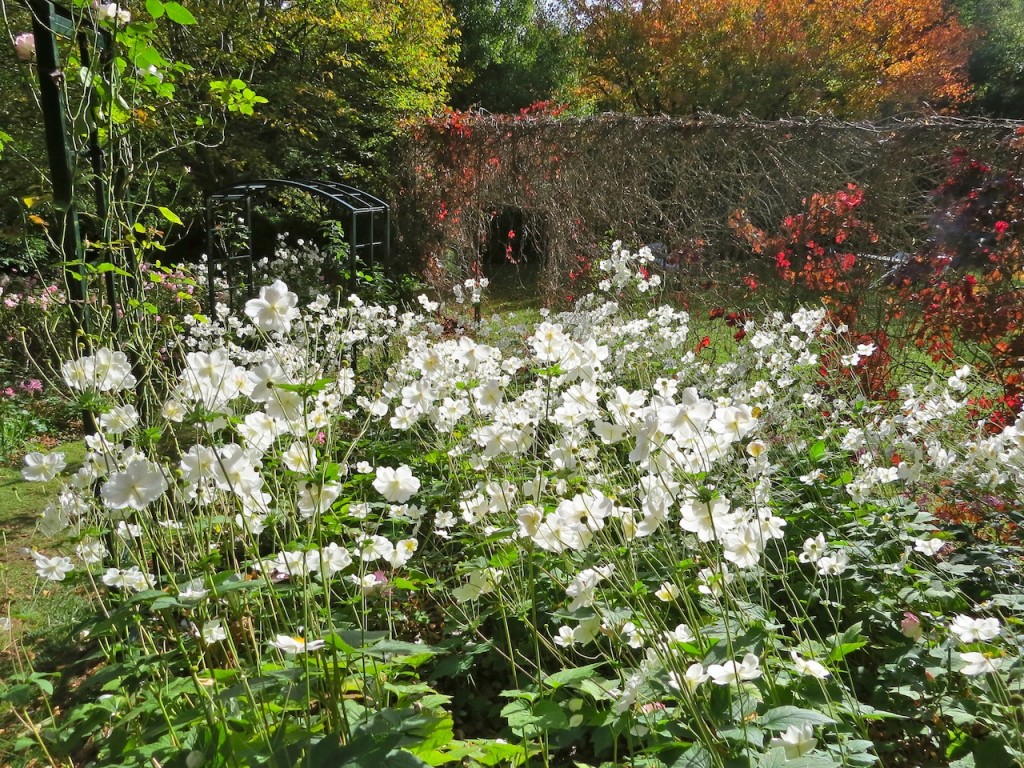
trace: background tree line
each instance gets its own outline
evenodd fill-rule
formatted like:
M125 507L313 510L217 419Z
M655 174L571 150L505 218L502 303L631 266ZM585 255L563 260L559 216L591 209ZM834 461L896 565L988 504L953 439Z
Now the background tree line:
M555 101L577 115L613 111L650 115L684 115L703 112L771 119L789 115L829 115L840 118L871 118L921 109L1016 118L1024 117L1024 0L547 0L183 0L198 24L159 28L173 99L154 96L152 105L125 116L142 139L137 151L160 157L145 169L154 193L187 209L213 189L246 177L295 176L343 179L381 191L387 184L392 143L407 121L437 114L447 107L513 113L539 101ZM33 72L10 45L0 68L0 97L7 108L0 129L10 136L2 151L0 214L8 252L22 240L26 218L24 197L45 199L47 185L38 108L33 97ZM227 85L241 82L267 102L224 110L226 93L210 89L212 78ZM22 3L2 2L10 40L31 27ZM135 25L153 23L148 2L123 2Z

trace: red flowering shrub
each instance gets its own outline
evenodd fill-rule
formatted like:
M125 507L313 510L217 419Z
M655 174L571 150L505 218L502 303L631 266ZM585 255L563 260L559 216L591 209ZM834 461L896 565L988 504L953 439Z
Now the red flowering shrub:
M997 169L969 158L965 150L954 151L950 164L950 175L935 193L938 212L933 222L931 238L900 273L898 285L901 303L910 311L912 338L937 361L965 358L1003 387L1004 395L997 408L1019 408L1024 385L1021 372L1024 361L1024 179L1021 174L1024 157L1024 129L1009 142L1016 160L1010 168Z
M822 301L835 316L852 326L856 323L870 282L876 271L863 255L870 252L877 239L871 225L857 217L858 209L864 201L863 190L850 183L846 189L828 194L816 193L804 201L805 211L784 218L777 233L770 234L752 224L744 211L736 210L730 219L730 228L756 254L767 257L778 276L789 289L790 304L801 301Z

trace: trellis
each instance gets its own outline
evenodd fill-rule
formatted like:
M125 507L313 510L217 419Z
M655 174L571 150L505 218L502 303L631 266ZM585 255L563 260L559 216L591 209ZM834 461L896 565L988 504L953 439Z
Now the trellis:
M216 305L218 290L223 290L226 305L234 307L239 299L251 297L256 289L255 258L256 245L253 224L254 197L265 194L274 189L292 189L304 192L335 207L340 213L348 249L348 290L355 291L359 266L372 269L379 264L387 267L390 260L390 205L363 190L339 182L289 179L263 179L237 183L209 195L206 201L206 218L208 273L208 298L211 309ZM229 218L240 214L245 234L245 245L236 252L225 236L218 236L232 226Z

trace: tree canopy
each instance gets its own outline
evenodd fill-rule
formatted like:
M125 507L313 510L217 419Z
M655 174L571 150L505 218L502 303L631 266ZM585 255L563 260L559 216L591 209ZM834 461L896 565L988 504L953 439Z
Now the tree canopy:
M451 6L459 31L458 73L452 91L452 106L458 109L477 107L493 112L514 112L540 101L555 97L568 98L567 88L574 79L575 67L574 59L576 38L553 10L539 5L533 0L451 0Z
M765 118L817 112L847 117L864 117L928 103L935 107L951 107L964 103L969 95L966 69L969 35L939 0L817 0L706 0L698 4L686 0L587 0L578 6L587 56L586 94L601 109L622 109L648 114L684 114L701 111L729 114L748 113Z

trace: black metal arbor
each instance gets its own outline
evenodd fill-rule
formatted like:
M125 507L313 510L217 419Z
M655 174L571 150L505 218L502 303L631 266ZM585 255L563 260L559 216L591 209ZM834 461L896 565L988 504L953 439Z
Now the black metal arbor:
M390 255L390 205L358 188L336 182L284 179L265 179L238 183L210 194L206 201L206 218L209 300L211 309L216 305L216 276L223 280L226 287L229 305L233 305L238 293L251 298L256 287L255 262L255 239L253 227L253 197L275 189L299 190L330 204L342 215L336 217L342 224L348 249L348 290L354 290L359 266L370 269L379 264L387 268ZM239 215L245 232L244 243L237 253L232 253L233 245L217 233L230 229Z

